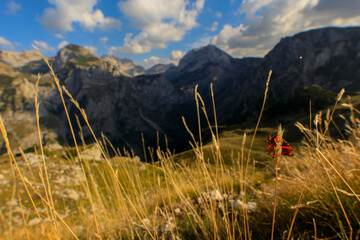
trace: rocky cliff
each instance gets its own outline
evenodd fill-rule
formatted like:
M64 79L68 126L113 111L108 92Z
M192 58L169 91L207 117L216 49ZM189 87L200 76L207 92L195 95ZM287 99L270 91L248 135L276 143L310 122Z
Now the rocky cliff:
M115 56L111 56L103 55L101 59L109 63L119 69L120 72L124 75L131 77L137 76L145 73L145 69L144 68L140 66L135 64L132 60L128 59L121 59Z

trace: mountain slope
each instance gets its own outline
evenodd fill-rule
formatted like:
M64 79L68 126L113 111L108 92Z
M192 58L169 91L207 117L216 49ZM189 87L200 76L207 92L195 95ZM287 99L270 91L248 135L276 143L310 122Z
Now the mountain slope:
M277 106L291 106L291 102L298 102L295 98L313 93L332 93L344 87L349 91L360 91L360 27L353 28L327 28L308 31L284 38L263 58L248 58L236 59L214 46L210 45L192 50L181 59L178 66L174 66L159 74L130 77L126 71L137 68L133 61L108 57L98 58L80 46L70 45L60 50L54 61L54 67L61 82L84 109L97 136L101 136L102 131L118 148L124 146L134 150L135 154L143 155L141 133L143 133L146 145L156 147L158 143L157 132L160 137L167 135L168 147L180 149L188 145L189 136L183 125L182 116L184 116L189 127L193 132L197 132L197 119L194 89L196 85L207 107L211 123L213 122L212 103L210 84L213 84L214 95L219 124L224 125L239 123L247 120L256 119L261 107L268 71L273 70L266 107L268 119L273 119L276 124L278 119L285 119L276 114L282 114L287 111L269 111ZM72 144L71 136L58 93L54 90L46 93L40 105L41 111L41 122L46 126L55 130L60 138ZM81 115L67 98L67 105L73 124L78 132L75 115ZM91 141L91 134L84 121L80 121L86 140ZM305 89L315 84L321 88L315 88ZM4 66L2 71L11 72ZM203 127L206 120L201 118ZM313 100L323 101L322 97ZM160 144L165 142L162 137ZM18 72L23 68L17 68ZM293 113L297 109L291 109Z

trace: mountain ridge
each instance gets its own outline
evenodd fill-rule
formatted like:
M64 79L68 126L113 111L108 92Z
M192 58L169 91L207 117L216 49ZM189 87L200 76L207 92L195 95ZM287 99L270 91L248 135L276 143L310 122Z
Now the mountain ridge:
M215 101L219 124L232 124L256 118L261 106L266 81L269 71L273 69L266 110L281 102L286 102L294 97L297 91L316 84L327 90L336 91L343 87L353 91L360 90L360 27L353 28L329 28L313 30L296 34L282 39L264 58L234 58L216 47L211 45L189 51L180 61L178 66L169 67L166 71L151 75L143 74L131 76L113 62L101 59L84 50L81 54L66 48L66 54L61 55L59 50L59 61L55 58L57 73L61 82L84 109L97 136L102 132L118 147L125 146L139 156L143 155L141 134L143 134L146 146L156 147L158 141L156 135L167 136L169 148L181 149L187 146L189 137L181 119L183 115L189 127L193 132L197 132L196 106L193 89L198 85L198 90L208 108L209 120L213 122L213 115L211 110L212 98L209 85L213 85ZM58 93L54 90L46 94L40 103L41 113L41 121L45 127L55 130L60 138L72 145L71 137ZM73 126L78 126L74 114L80 115L69 99L65 99L67 107L72 116ZM81 120L85 140L91 141L91 134Z

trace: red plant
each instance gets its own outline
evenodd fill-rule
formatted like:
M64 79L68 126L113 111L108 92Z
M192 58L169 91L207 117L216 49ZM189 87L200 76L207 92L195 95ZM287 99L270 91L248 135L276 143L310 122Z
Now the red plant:
M265 149L270 150L268 154L269 155L273 154L272 155L273 158L276 158L275 150L276 144L277 141L278 143L278 136L271 137L271 132L267 140L267 144L269 144L269 146ZM281 155L292 157L294 154L292 151L295 149L290 146L290 144L284 139L282 139L281 144L282 150Z

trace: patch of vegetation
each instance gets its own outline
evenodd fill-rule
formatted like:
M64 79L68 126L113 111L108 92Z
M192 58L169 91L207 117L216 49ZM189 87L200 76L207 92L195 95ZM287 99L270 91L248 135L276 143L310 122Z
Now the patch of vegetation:
M78 53L81 52L82 47L79 46L74 44L68 44L65 48L67 49Z
M88 67L92 66L94 64L99 62L100 60L99 58L93 55L80 55L79 57L71 59L70 61L77 65Z

